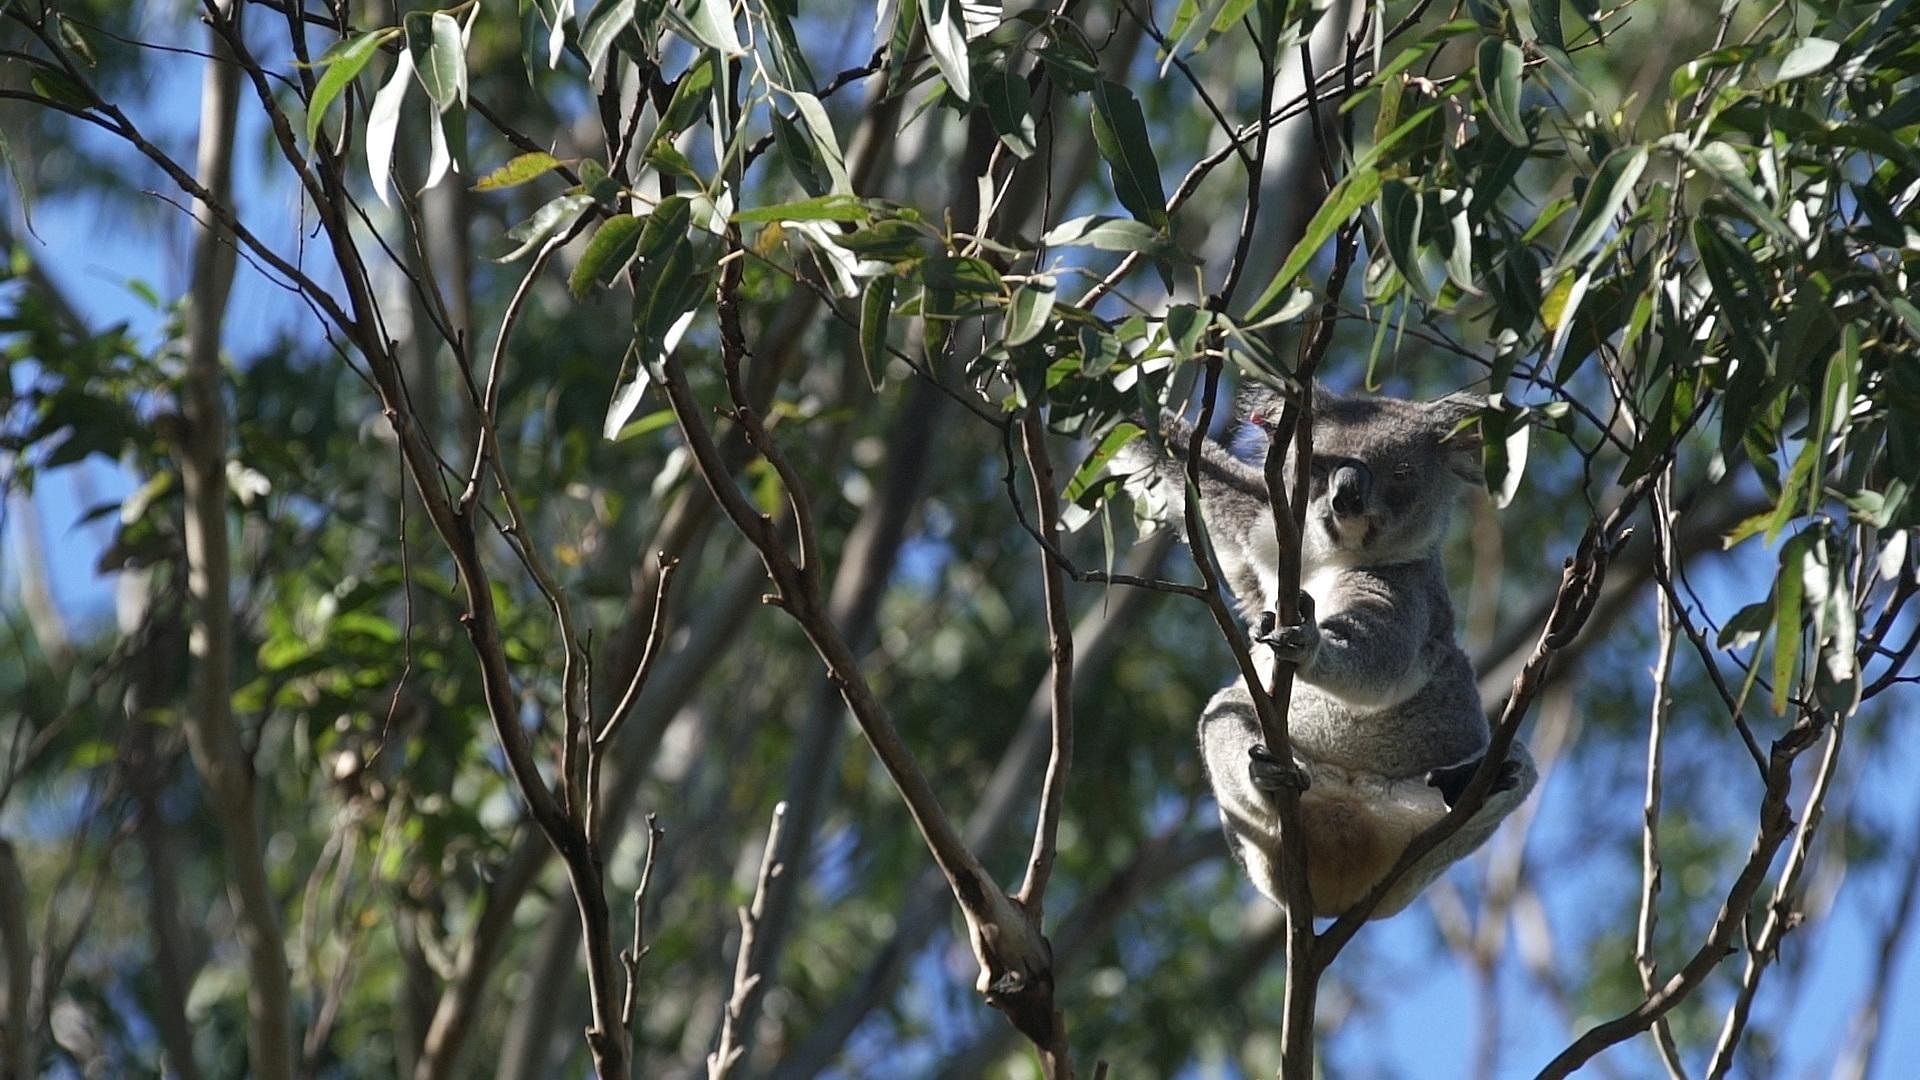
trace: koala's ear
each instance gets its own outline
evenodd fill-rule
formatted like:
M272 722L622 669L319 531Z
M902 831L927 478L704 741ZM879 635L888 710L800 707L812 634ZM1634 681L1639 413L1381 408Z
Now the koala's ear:
M1468 483L1477 484L1485 483L1482 459L1483 433L1477 418L1487 407L1486 396L1469 392L1459 392L1428 403L1427 409L1435 432L1442 441L1441 446L1448 468Z

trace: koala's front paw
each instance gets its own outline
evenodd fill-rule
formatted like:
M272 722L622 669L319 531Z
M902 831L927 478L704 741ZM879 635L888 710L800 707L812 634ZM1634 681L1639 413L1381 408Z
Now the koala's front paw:
M1292 761L1283 763L1273 755L1264 745L1256 744L1249 748L1248 776L1255 789L1270 793L1277 793L1284 790L1306 791L1310 785L1309 775L1303 763L1296 758Z
M1298 600L1299 622L1286 626L1279 626L1277 613L1269 611L1263 613L1254 629L1253 640L1271 647L1278 660L1301 665L1311 658L1319 643L1319 635L1312 597L1302 590Z
M1483 757L1477 757L1458 764L1434 769L1427 773L1426 782L1439 790L1447 807L1453 808L1482 761ZM1510 790L1518 785L1521 771L1519 763L1512 759L1502 761L1495 774L1490 794Z

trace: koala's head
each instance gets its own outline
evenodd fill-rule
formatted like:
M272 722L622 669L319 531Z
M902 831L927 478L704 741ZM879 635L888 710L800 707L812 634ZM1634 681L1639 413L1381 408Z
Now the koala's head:
M1428 403L1367 395L1341 396L1317 384L1313 388L1313 438L1306 543L1332 561L1361 565L1399 562L1422 556L1443 538L1453 503L1482 476L1478 427L1456 432L1457 426L1484 405L1483 397L1459 393ZM1247 421L1271 434L1285 400L1274 391L1257 389L1242 395Z

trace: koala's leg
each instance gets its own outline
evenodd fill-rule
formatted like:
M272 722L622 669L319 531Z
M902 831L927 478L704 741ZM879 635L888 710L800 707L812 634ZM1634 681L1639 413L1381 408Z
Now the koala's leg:
M1262 744L1260 728L1247 690L1237 683L1215 694L1199 720L1199 744L1229 844L1257 888L1276 904L1281 902L1278 819L1273 793L1281 787L1307 784L1307 774L1298 762L1288 763L1275 760Z
M1405 909L1417 895L1451 865L1479 848L1513 810L1523 802L1537 781L1537 772L1525 745L1516 741L1495 779L1495 784L1481 808L1459 829L1402 875L1376 908L1372 918L1384 918ZM1475 759L1429 773L1429 783L1438 789L1450 809L1481 760Z

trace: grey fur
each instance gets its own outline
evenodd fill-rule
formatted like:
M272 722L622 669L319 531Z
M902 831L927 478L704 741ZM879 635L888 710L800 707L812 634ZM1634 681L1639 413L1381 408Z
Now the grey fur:
M1296 761L1308 785L1301 802L1315 915L1337 916L1377 884L1414 836L1440 818L1490 738L1471 666L1454 640L1454 617L1439 552L1453 505L1478 473L1477 441L1453 433L1479 402L1461 395L1425 404L1375 396L1341 396L1315 386L1312 486L1302 547L1302 623L1259 636L1263 657L1293 660L1298 666L1288 719ZM1274 791L1300 778L1266 755L1247 690L1239 681L1217 693L1199 719L1200 745L1230 844L1259 890L1278 903L1281 897ZM1227 583L1250 619L1275 607L1278 550L1262 468L1207 439L1198 470L1201 510ZM1517 743L1485 805L1457 832L1403 875L1374 911L1374 918L1396 914L1450 864L1476 849L1526 796L1537 779L1529 754ZM1154 514L1177 526L1184 478L1179 464L1137 449L1117 465ZM1242 396L1240 408L1256 427L1272 428L1279 396L1257 389ZM1169 448L1184 451L1184 438L1173 438Z

